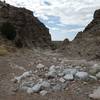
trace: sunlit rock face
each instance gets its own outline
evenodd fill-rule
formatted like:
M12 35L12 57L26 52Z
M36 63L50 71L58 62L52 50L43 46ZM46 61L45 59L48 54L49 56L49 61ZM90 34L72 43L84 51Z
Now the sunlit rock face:
M29 47L33 47L33 46L45 48L51 47L51 37L49 33L49 29L33 15L33 12L24 8L18 8L2 2L0 2L0 25L1 27L3 23L8 22L12 24L13 24L16 29L17 37L16 35L15 41L14 41L16 45L24 47L26 46Z
M94 14L93 20L90 22L84 30L83 32L79 32L73 41L66 45L65 44L65 49L63 51L67 56L71 57L75 56L73 57L81 57L91 59L100 59L100 9L98 10L96 10Z

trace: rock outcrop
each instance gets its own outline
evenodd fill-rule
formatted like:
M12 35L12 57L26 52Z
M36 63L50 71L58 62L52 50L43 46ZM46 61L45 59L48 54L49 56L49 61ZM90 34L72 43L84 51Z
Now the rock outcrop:
M68 45L68 42L65 46L65 49L63 50L64 54L65 54L70 57L81 57L91 59L100 59L100 9L95 11L93 19L84 30L83 32L79 32L73 41L71 41Z
M15 27L17 35L16 36L15 40L13 41L17 46L22 47L33 47L33 46L45 48L45 47L48 48L46 47L51 47L52 43L51 45L51 37L49 33L49 29L33 15L33 12L24 8L18 8L5 3L0 1L0 26L4 25L2 24L8 22L12 24Z

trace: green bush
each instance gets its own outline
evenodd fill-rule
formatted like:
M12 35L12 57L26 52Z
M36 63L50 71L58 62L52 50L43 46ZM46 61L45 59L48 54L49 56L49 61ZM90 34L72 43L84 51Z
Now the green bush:
M4 23L1 27L1 32L3 36L10 40L14 40L16 36L16 32L15 28L11 23L8 22Z

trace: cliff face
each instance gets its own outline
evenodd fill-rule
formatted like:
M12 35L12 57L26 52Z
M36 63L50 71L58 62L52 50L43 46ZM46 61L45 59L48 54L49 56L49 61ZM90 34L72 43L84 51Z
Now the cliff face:
M8 4L6 4L2 2L0 2L0 26L1 26L4 24L2 23L9 22L15 27L17 35L14 42L15 42L15 44L20 46L23 45L21 46L33 47L33 46L45 48L46 47L50 47L51 45L51 37L49 33L49 29L35 17L34 18L33 12L28 10L24 8L19 8L12 6Z
M66 45L65 44L65 49L63 51L67 56L76 57L81 57L91 59L100 59L100 9L95 11L93 19L84 30L83 32L79 32L73 41Z

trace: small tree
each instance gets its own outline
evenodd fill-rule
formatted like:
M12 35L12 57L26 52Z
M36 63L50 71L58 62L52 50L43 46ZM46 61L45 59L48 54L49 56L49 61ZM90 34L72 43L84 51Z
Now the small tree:
M14 40L16 36L16 32L15 28L11 23L8 22L4 23L1 27L1 32L3 36L10 40Z

